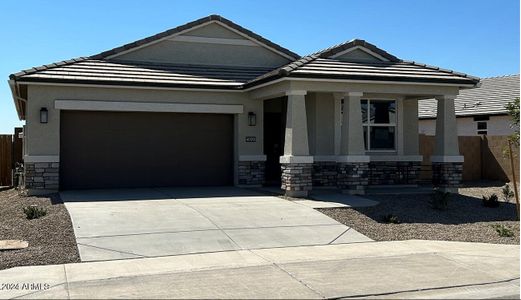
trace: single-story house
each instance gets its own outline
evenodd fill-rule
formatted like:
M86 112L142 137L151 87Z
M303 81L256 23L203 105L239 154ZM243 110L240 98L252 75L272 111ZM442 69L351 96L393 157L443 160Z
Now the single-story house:
M368 185L393 184L416 184L422 159L418 151L418 100L437 98L437 145L433 161L437 184L444 190L456 190L461 178L462 158L458 149L454 100L461 90L476 87L480 78L453 71L401 59L363 40L355 39L303 57L264 38L218 15L211 15L164 32L98 54L36 67L10 75L9 82L19 118L25 121L25 185L31 194L70 189L221 185L253 186L277 184L290 196L305 196L314 187L338 188L348 193L363 193Z
M455 107L458 136L464 136L490 135L497 136L507 136L513 134L516 130L511 126L512 120L505 106L509 103L520 97L520 76L518 74L487 78L482 78L478 88L462 90L455 100ZM427 135L435 135L436 123L436 103L433 99L419 100L419 133Z

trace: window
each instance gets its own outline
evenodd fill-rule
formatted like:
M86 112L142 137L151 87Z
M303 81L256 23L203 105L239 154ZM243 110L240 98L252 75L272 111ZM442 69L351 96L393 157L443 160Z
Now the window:
M480 134L486 135L487 133L487 122L485 121L481 121L477 122L477 133Z
M363 128L365 149L368 150L395 150L396 132L396 101L392 100L371 100L363 99L361 102Z

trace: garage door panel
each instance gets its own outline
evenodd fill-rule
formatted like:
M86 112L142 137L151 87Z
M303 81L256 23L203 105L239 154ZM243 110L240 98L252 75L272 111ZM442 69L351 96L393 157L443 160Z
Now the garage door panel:
M227 185L232 184L233 176L233 116L224 114L143 113L137 112L104 112L62 111L61 120L61 159L60 184L63 189L166 186Z

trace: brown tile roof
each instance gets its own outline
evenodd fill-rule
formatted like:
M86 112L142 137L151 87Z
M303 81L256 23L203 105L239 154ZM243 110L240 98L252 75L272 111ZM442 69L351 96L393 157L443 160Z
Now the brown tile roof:
M31 71L17 76L25 82L37 81L42 82L81 83L116 85L155 86L173 87L184 86L203 88L220 88L239 89L242 84L271 70L271 68L212 66L149 63L129 61L115 61L83 58L71 63L64 63L48 68L41 68L36 72Z
M337 45L298 59L298 55L269 41L254 33L218 15L211 15L150 37L92 56L73 59L29 69L10 75L11 79L27 81L61 82L66 83L78 82L83 83L123 85L179 87L202 87L226 89L243 89L283 77L300 78L363 80L432 83L477 84L480 79L462 73L409 61L404 61L365 41L357 39ZM106 58L107 57L210 21L219 21L298 60L276 69L215 66L177 65L114 61ZM362 46L388 59L390 62L347 62L328 58L351 47Z

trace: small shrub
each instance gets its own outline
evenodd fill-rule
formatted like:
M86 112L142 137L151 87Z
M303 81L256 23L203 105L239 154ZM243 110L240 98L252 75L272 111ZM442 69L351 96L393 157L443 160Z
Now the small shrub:
M47 213L46 209L45 208L41 208L36 205L31 205L24 208L23 209L23 210L26 215L27 219L31 220L33 219L37 219L46 215Z
M499 207L500 202L499 204L498 196L495 194L493 194L488 197L484 196L483 197L483 205L486 207L492 208L496 208Z
M508 184L505 184L502 189L503 198L505 202L510 202L510 201L514 196L514 192L510 187Z
M494 224L496 225L492 225L492 226L496 231L499 235L501 237L512 237L514 236L514 232L509 228L501 224Z
M450 193L448 192L444 192L437 190L431 195L431 199L430 203L432 208L439 210L447 210L448 208L450 197Z
M383 216L383 220L385 223L392 224L399 224L400 222L399 218L397 216L390 214Z

